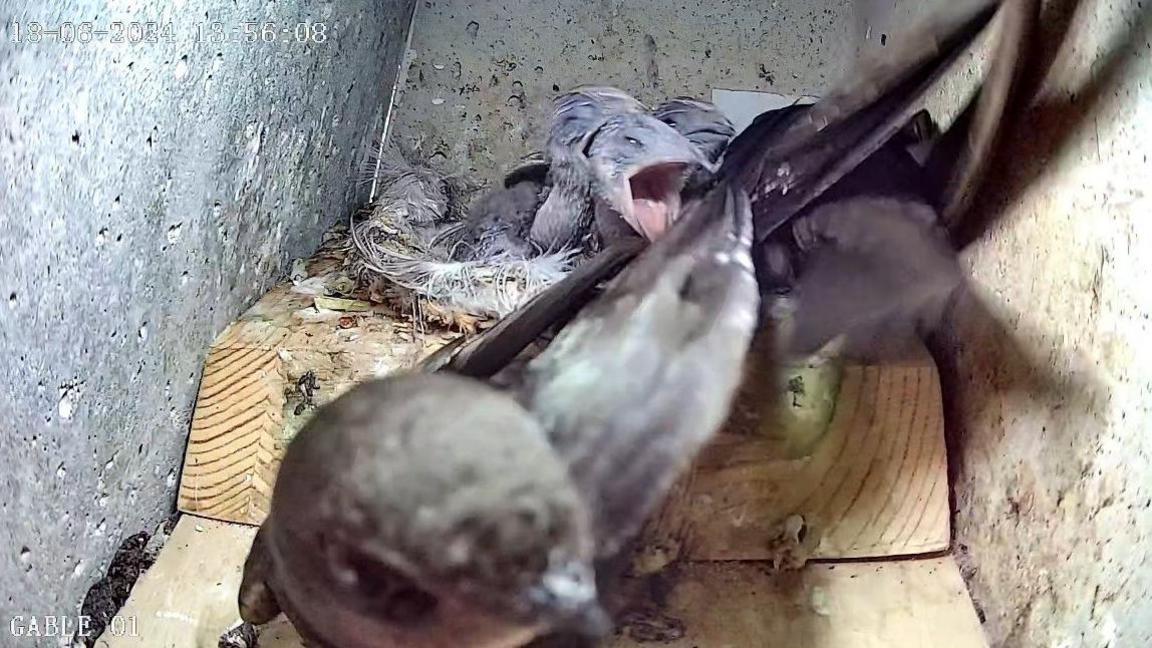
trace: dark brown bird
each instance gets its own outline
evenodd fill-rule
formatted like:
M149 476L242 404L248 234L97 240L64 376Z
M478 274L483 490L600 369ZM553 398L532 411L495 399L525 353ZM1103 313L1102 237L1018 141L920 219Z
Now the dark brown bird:
M592 511L600 556L611 556L633 536L680 472L723 421L736 387L755 321L759 300L749 251L752 233L748 200L739 189L723 186L686 206L683 215L597 297L596 288L641 248L627 241L604 252L486 332L428 360L427 367L496 380L513 391L539 421L561 458L570 464L573 479ZM533 342L557 324L563 327L545 350L509 375L499 375Z
M852 352L870 356L869 344L918 327L931 327L943 303L964 282L948 232L982 178L983 163L995 141L995 131L1014 84L1026 19L1028 0L954 8L894 42L900 42L813 106L796 106L763 114L730 143L719 175L746 188L752 200L757 243L754 254L763 291L788 293L795 313L789 350L803 355L842 335ZM952 62L973 46L999 10L1007 17L992 59L1008 61L993 67L975 101L941 138L952 143L929 156L928 166L921 166L906 149L903 133L923 117L920 106Z
M598 605L592 565L595 543L588 509L536 420L512 399L475 380L443 374L402 376L364 383L320 409L289 446L275 485L270 513L260 530L245 565L239 600L244 621L262 625L282 610L308 642L333 648L458 648L465 641L476 648L521 646L542 632L561 627L599 636L607 629L607 620Z

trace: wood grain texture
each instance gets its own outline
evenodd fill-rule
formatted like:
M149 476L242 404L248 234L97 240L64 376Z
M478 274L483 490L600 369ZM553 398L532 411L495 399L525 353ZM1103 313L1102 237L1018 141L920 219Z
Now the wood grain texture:
M831 565L812 564L797 572L773 572L761 563L686 563L676 567L658 612L677 621L683 626L683 636L664 643L641 643L629 638L636 625L623 624L618 635L603 642L604 648L629 648L658 645L674 648L757 648L775 646L819 648L986 648L987 644L957 567L950 557L889 562L863 562ZM103 636L96 642L97 648L215 648L219 637L239 621L236 598L243 562L257 529L184 515L152 568L139 579L120 617L135 620L136 636ZM304 648L303 642L282 615L260 630L259 648Z
M216 519L258 525L267 514L272 488L285 447L315 409L360 382L411 366L450 339L438 333L422 333L400 319L387 307L375 306L365 312L347 312L316 309L314 296L341 276L343 252L325 248L306 264L308 278L298 285L287 282L276 287L218 336L209 350L195 407L178 497L179 510ZM311 407L306 404L297 382L310 371L318 385Z
M661 513L646 529L646 543L668 556L698 560L788 560L782 550L802 559L869 558L937 553L949 548L950 521L941 396L937 370L926 352L907 361L876 366L845 366L840 373L835 403L826 430L815 438L807 457L792 458L782 440L729 425L701 455L690 472L677 485ZM788 517L802 516L805 530L790 549L781 536ZM777 397L745 390L740 399Z
M152 567L137 581L127 602L117 615L123 620L111 627L96 641L96 648L215 648L222 633L240 620L236 597L241 578L243 562L256 531L253 527L226 523L185 515L179 521Z
M617 637L604 643L604 648L629 648L658 645L668 648L766 648L770 647L829 648L987 648L987 643L964 583L951 557L889 562L868 562L831 565L809 565L799 572L774 573L757 563L699 563L683 565L660 613L678 621L684 636L656 643L632 639L633 628L625 624Z

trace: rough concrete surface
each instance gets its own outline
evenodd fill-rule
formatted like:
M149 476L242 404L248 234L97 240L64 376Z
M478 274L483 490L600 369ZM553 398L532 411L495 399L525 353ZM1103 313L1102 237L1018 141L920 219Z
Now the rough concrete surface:
M323 230L363 200L366 187L355 182L380 129L403 50L412 2L207 0L198 2L0 2L0 315L0 515L0 633L7 638L11 615L73 614L123 537L152 529L171 511L190 413L206 348L213 337L278 278L292 257L308 254ZM46 24L89 21L107 30L113 21L154 21L171 27L156 43L112 43L107 36L88 43L14 42L16 21ZM300 22L325 23L325 42L297 42L293 34L273 34L273 43L212 42L213 20L240 37L245 20L293 28ZM0 645L55 645L48 639L5 639Z
M1146 1L1088 2L1073 16L1065 3L1047 3L1042 34L1046 59L1056 59L1042 98L1009 140L1012 154L994 175L996 185L978 200L980 209L1005 214L967 257L978 288L997 310L997 318L983 317L964 299L942 349L955 475L956 541L965 554L970 587L986 618L986 629L995 648L1126 648L1152 645L1152 399L1152 202L1147 195L1152 172L1152 23ZM1068 42L1057 48L1062 24L1071 24ZM1075 133L1065 146L1056 146L1069 131Z
M703 5L673 0L561 0L547 3L530 0L434 0L421 3L413 30L412 63L396 112L394 132L402 144L419 147L426 156L443 156L448 171L470 173L488 181L506 171L517 158L541 146L552 96L581 83L615 84L649 103L684 94L706 98L715 86L793 94L818 93L839 79L852 55L852 4L846 0L793 1L783 0L716 0Z

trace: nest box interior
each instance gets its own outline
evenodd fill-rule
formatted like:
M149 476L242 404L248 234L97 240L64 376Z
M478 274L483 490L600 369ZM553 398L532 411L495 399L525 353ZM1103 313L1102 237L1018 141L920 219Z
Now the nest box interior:
M761 110L816 98L849 73L857 57L889 46L936 2L720 0L700 6L670 0L440 1L269 6L201 0L159 10L175 26L207 14L240 24L248 13L279 22L327 21L329 41L255 51L251 44L197 39L147 50L50 50L77 73L67 110L47 100L59 83L37 72L44 52L13 41L0 48L0 127L12 145L0 161L9 196L26 191L32 220L9 199L0 208L17 231L31 221L52 232L0 233L6 382L13 386L12 433L1 438L6 562L0 563L0 608L5 621L78 612L107 616L99 646L213 647L238 621L235 598L243 558L266 509L282 450L313 409L360 381L405 368L453 338L373 305L323 304L293 287L337 272L347 250L322 235L371 198L374 142L393 140L443 172L491 183L540 145L554 94L583 83L617 86L650 103L681 94L711 99L741 128ZM1149 199L1152 104L1149 13L1139 2L1044 4L1042 57L1053 66L1023 131L1005 134L1020 163L977 199L977 209L1001 216L963 260L988 311L963 298L951 305L946 325L913 354L884 364L801 363L788 367L787 389L757 378L757 355L731 419L648 526L631 570L662 583L604 645L736 648L1152 646L1152 477L1152 381ZM975 54L931 101L930 109L947 119L986 62ZM261 648L301 646L290 625L278 622L259 637ZM781 405L778 419L759 419L754 403L768 399ZM149 543L146 536L170 514L172 497L180 515ZM112 153L118 141L104 122L119 124L132 146ZM0 8L9 24L38 17ZM262 64L267 83L244 82Z

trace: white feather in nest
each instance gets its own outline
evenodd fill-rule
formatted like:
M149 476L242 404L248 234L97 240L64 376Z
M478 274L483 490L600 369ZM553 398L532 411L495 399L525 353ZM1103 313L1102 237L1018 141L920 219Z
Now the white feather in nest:
M370 210L361 211L361 219L352 223L351 231L354 255L361 274L380 276L411 293L411 300L421 316L427 309L460 316L460 320L497 318L509 314L529 299L567 274L577 253L573 250L541 254L529 258L507 253L466 261L453 259L462 229L463 209L448 198L455 193L449 179L428 168L409 163L397 148L391 145L385 148L380 166L378 195Z

